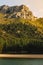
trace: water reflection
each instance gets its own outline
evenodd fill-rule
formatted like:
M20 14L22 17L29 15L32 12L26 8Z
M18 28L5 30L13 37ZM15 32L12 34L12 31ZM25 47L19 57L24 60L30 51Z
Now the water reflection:
M43 65L43 59L2 59L1 57L0 61L0 65Z

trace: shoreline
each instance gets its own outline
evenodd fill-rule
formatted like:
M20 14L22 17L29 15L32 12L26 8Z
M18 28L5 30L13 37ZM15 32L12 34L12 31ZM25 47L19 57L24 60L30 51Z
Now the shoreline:
M23 59L23 58L26 59L41 59L42 58L43 60L43 54L0 54L0 58L12 58L16 59L14 58Z

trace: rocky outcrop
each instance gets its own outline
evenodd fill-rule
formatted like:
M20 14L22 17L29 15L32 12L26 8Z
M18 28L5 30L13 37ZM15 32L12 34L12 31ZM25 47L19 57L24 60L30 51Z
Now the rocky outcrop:
M28 7L24 5L18 6L14 6L10 7L5 5L1 6L0 7L0 13L3 13L4 15L4 17L11 18L22 18L32 20L36 19L35 18L33 14L29 9Z

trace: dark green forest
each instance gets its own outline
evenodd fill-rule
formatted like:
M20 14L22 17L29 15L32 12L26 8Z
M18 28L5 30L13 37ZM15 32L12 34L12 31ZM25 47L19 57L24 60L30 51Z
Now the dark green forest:
M5 54L8 53L8 54L16 54L17 53L17 54L43 54L43 26L42 27L40 25L38 26L33 25L34 23L38 23L43 25L43 18L40 18L34 21L30 21L25 19L20 19L20 18L17 18L17 19L8 19L6 18L1 21L1 23L0 23L0 53L5 53ZM6 21L5 24L4 21ZM32 25L31 23L33 23ZM41 31L40 31L41 28ZM25 22L23 23L23 22ZM30 22L32 22L30 23ZM33 22L35 22L33 23ZM7 21L8 21L8 22ZM6 22L7 22L7 23ZM9 23L8 23L9 22Z

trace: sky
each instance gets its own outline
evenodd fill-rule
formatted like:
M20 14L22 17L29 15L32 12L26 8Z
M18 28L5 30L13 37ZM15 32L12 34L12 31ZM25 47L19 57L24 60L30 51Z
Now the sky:
M3 5L15 6L16 5L23 5L21 4L27 5L36 17L43 17L43 0L0 0L0 6Z

